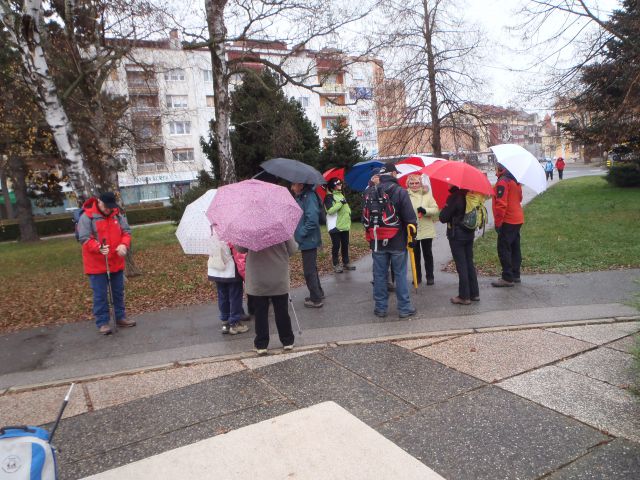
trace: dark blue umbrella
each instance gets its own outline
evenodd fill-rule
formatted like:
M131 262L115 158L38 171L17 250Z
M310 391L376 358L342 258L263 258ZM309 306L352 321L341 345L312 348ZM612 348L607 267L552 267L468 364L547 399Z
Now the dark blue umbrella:
M345 181L350 188L356 191L363 191L367 188L370 178L374 173L374 169L380 168L384 163L376 160L368 160L370 161L359 162L349 169L345 175Z

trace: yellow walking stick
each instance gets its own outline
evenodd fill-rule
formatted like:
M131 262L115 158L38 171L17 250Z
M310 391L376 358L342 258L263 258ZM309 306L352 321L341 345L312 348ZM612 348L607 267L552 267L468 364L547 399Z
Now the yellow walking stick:
M415 255L414 249L409 245L415 241L415 237L417 233L416 226L410 223L407 227L408 239L408 243L407 247L409 254L411 262L413 282L414 287L416 294L418 289L417 275Z

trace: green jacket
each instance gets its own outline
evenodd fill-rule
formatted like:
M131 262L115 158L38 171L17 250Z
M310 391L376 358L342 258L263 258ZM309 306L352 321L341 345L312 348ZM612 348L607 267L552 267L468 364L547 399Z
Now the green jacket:
M337 220L335 228L339 231L349 231L351 226L351 210L348 204L342 202L345 198L342 192L338 191L328 192L325 198L324 204L327 212L327 216L337 214ZM329 225L329 218L327 222Z
M439 209L431 193L422 191L415 192L409 189L408 193L413 207L417 214L417 208L421 207L425 209L427 213L420 218L418 216L418 223L416 240L420 240L430 238L435 238L436 234L434 223L438 222Z

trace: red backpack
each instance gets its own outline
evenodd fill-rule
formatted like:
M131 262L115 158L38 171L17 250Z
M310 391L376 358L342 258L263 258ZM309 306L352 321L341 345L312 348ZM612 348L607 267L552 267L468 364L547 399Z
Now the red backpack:
M383 245L386 245L386 240L393 238L400 230L402 225L401 221L391 200L389 193L394 187L390 187L386 192L381 185L375 185L367 189L364 194L362 218L362 223L365 228L365 236L367 241L375 241L374 247L374 251L377 251L378 241L383 241Z

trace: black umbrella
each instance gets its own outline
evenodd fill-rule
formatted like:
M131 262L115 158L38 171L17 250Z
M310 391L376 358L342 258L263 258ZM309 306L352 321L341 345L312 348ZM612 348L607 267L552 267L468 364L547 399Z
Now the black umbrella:
M265 161L260 165L263 170L270 174L294 183L300 183L314 185L326 184L326 181L320 172L311 166L296 160L283 158L275 158Z

